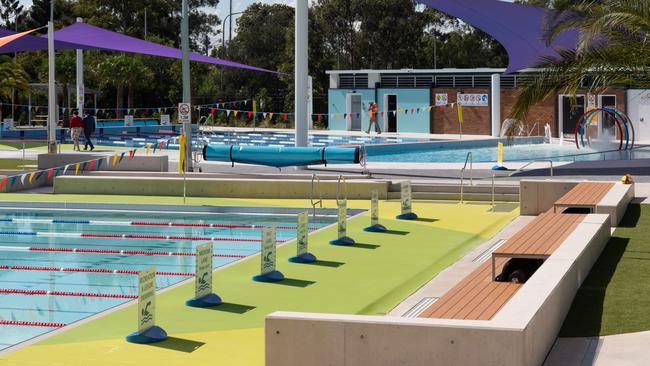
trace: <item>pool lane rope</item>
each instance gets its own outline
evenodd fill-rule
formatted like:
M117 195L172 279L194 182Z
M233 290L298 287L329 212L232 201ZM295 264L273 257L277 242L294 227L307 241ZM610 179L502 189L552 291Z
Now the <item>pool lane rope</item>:
M22 231L0 231L0 236L27 236L50 237L68 237L106 238L121 239L134 239L157 240L170 240L193 241L247 242L253 242L257 243L261 242L261 239L255 238L218 237L185 236L171 235L157 235L135 234L94 233L72 233L50 232Z
M137 275L141 271L135 270L113 269L97 268L55 267L33 266L8 266L0 265L0 270L36 271L51 271L62 272L85 273L97 273L114 274ZM195 273L191 272L156 271L156 275L169 276L176 276L193 277Z
M23 326L46 327L50 327L57 328L66 326L66 323L50 322L27 321L10 320L6 320L0 319L0 325L17 326Z
M168 227L192 227L215 228L251 229L262 229L266 225L235 224L215 223L194 223L172 222L138 221L120 221L90 220L56 219L33 219L11 218L1 218L0 222L27 223L60 224L89 225L124 226L145 226ZM276 229L293 230L298 228L295 226L276 226ZM318 227L310 227L309 230L313 231L318 230Z
M49 252L83 253L84 254L108 254L131 255L162 256L194 256L197 254L190 252L178 252L156 251L134 250L108 249L76 248L50 247L30 247L8 246L0 246L0 251L26 251ZM226 258L244 258L248 255L228 254L213 254L213 257Z
M17 289L4 289L0 288L0 294L32 295L37 296L55 296L78 297L108 298L119 299L136 299L139 297L137 295L105 293L83 292L64 291L46 290Z

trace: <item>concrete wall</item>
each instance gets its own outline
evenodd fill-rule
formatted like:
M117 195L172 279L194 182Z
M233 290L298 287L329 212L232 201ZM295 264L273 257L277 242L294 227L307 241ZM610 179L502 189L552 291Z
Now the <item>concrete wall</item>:
M553 343L579 287L609 239L609 217L605 215L589 215L545 263L490 321L479 321L436 319L413 319L389 317L275 312L266 317L266 366L326 365L330 366L345 365L423 365L491 365L508 366L541 365Z
M101 170L116 171L137 171L164 172L168 171L168 155L135 155L132 159L128 159L128 152L119 164L107 166L106 164L102 164ZM82 162L107 156L89 153L67 153L63 154L38 154L38 170L56 167L62 167L68 164Z
M175 177L147 177L97 176L89 175L87 176L63 176L55 178L54 193L61 194L98 194L183 196L183 178L179 176ZM309 198L311 194L311 180L221 179L199 178L186 178L186 196L203 197L258 198ZM389 186L389 182L377 181L366 181L362 182L347 182L347 198L352 199L369 199L373 190L377 190L381 199L386 199ZM337 181L322 181L316 185L314 198L319 198L322 191L322 198L332 199L337 197Z

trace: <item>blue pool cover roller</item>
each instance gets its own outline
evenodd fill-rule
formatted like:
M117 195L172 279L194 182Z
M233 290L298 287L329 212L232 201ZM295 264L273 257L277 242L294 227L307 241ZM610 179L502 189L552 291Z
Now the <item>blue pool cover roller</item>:
M236 162L241 163L263 165L277 167L298 166L326 164L359 164L361 161L361 150L358 146L354 147L289 147L222 145L205 145L203 151L204 160L209 161Z

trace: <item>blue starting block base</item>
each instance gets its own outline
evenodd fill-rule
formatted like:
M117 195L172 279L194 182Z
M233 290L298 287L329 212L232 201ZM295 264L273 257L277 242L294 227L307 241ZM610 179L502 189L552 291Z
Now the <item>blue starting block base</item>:
M396 216L396 219L405 220L415 220L419 217L415 213L411 212L412 213L401 214Z
M213 293L211 293L204 296L198 298L194 298L186 301L187 306L203 308L207 307L211 307L219 305L222 303L222 299L217 295Z
M253 280L257 282L278 282L283 280L284 276L281 272L277 271L273 271L265 274L260 274L253 276Z
M126 338L127 341L133 343L144 344L164 341L167 337L167 333L163 329L158 326L153 326L142 332L137 331L128 335Z
M492 170L503 171L508 170L505 166L501 165L497 165L499 164L495 165L490 169Z
M289 258L289 262L296 263L312 263L316 261L317 261L317 259L313 254L309 253L305 253L300 255Z
M331 245L344 246L350 246L355 244L355 241L351 238L346 236L344 237L333 240L329 242Z
M376 224L376 225L369 226L363 229L364 231L369 232L385 232L387 231L386 227L380 224Z

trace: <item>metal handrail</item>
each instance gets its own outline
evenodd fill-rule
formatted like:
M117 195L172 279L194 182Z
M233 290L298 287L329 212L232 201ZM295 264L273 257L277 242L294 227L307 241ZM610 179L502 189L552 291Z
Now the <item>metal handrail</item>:
M348 199L347 198L347 191L346 178L341 175L339 175L337 181L337 192L336 196L337 202L340 200L341 184L342 182L345 193L344 191L344 198Z
M314 201L314 196L315 180L320 186L320 181L319 177L315 174L312 174L311 185L310 202L312 206L313 212L313 218L316 218L316 206L319 205L321 209L322 207L322 190L319 189L319 199L318 201Z
M517 169L513 172L508 175L511 176L519 172L523 171L523 169L529 166L534 163L539 162L548 162L550 165L550 176L553 177L553 161L551 160L534 160L527 163L523 166Z
M467 167L468 162L469 160L470 166L470 186L473 186L473 156L472 151L468 152L466 158L463 168L461 169L460 180L460 203L463 204L464 202L464 174Z
M537 122L535 122L532 127L528 130L527 136L531 136L533 129L535 129L536 126L537 128L537 135L535 136L539 136L539 123Z

